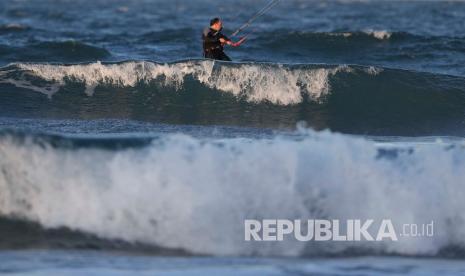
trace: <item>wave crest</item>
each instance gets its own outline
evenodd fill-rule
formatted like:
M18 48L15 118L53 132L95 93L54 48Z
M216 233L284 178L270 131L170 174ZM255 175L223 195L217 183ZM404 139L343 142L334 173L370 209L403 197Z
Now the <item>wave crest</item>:
M21 74L12 77L8 74L9 70L3 71L1 82L35 90L51 96L55 93L69 81L85 83L85 93L91 96L98 85L110 85L124 87L134 87L141 83L158 82L165 86L181 88L188 76L210 88L229 93L255 103L266 101L276 104L283 105L296 104L302 102L304 95L317 102L323 100L330 92L329 78L340 72L351 72L353 68L346 66L323 66L311 68L300 66L287 66L276 64L227 64L210 61L192 61L162 64L142 61L131 61L115 64L105 64L98 62L89 64L73 65L31 64L24 63L12 65L15 70L20 70ZM47 86L39 87L25 80L24 76L36 77L49 82ZM367 68L366 72L370 74L377 74L380 69Z

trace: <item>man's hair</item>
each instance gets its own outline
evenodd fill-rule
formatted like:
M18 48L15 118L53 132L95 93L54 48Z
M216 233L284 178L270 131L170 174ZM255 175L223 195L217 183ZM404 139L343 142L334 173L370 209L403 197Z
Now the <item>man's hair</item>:
M220 18L216 17L217 18L212 18L214 19L210 20L210 26L212 26L217 23L220 22Z

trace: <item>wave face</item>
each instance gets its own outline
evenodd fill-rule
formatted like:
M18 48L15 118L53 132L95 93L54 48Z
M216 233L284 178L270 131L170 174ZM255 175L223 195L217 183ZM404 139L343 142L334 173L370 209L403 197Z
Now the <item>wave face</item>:
M305 121L315 129L329 129L350 133L393 135L464 135L465 79L458 77L392 69L346 65L325 65L311 64L291 65L267 63L223 63L201 60L192 60L173 63L157 63L142 61L130 61L119 63L99 63L62 65L22 63L9 65L0 69L0 95L1 115L6 116L60 118L124 118L181 124L199 124L240 125L266 127L294 127L297 122Z
M119 143L119 138L100 139L96 142L82 142L83 138L72 138L11 132L3 132L0 138L0 209L1 224L11 225L17 219L40 225L49 231L65 229L107 240L115 239L129 243L179 250L193 254L248 256L319 256L363 253L370 254L393 254L417 256L443 256L453 252L456 257L463 257L465 220L463 212L465 191L463 186L465 158L465 146L459 143L446 144L436 143L420 146L389 146L377 145L370 141L326 132L318 133L309 132L298 139L279 137L268 139L200 139L184 135L166 135L137 146L129 145L113 148L101 145ZM376 219L392 218L396 228L405 223L428 223L434 219L436 232L433 238L401 238L400 242L323 243L306 243L289 240L277 243L244 243L243 219L275 218ZM25 228L20 225L8 235L20 235Z

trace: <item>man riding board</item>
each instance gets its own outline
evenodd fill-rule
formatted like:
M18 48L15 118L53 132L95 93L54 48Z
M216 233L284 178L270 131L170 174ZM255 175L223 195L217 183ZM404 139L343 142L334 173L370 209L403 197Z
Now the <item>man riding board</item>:
M239 46L245 41L245 37L235 43L222 33L223 26L222 22L219 18L215 18L210 21L210 27L206 28L202 34L204 55L205 58L227 61L232 61L224 52L224 45L229 45L235 47Z

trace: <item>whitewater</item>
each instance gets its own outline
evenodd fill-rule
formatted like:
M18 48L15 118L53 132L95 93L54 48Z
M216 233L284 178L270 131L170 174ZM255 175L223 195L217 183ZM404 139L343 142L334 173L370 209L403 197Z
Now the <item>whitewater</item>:
M460 234L464 229L462 214L464 190L462 186L465 145L461 142L434 142L420 146L402 145L390 146L359 138L348 138L338 134L309 132L296 139L280 137L269 139L203 139L179 134L162 136L143 146L111 150L94 146L77 147L70 144L51 143L47 137L4 133L1 138L0 149L2 161L0 208L2 216L25 219L49 229L64 227L77 231L93 234L103 239L121 239L125 241L151 244L165 248L182 249L195 254L209 254L223 256L323 256L329 254L348 254L347 250L388 254L419 256L438 256L449 253L448 248L461 247L464 242ZM261 219L273 217L291 219L307 218L348 219L354 218L369 219L395 218L394 223L423 222L434 220L440 232L433 238L406 238L402 242L329 243L322 246L291 241L264 244L243 242L243 220L249 218ZM364 202L354 206L353 202Z

